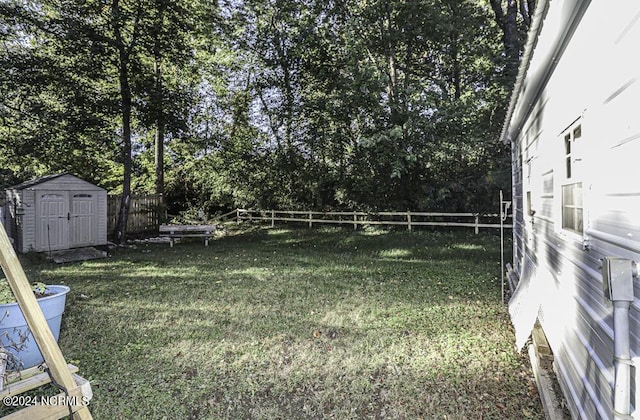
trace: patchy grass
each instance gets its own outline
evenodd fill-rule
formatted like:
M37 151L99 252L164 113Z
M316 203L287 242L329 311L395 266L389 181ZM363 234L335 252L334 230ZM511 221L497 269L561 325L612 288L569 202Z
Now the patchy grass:
M309 418L544 418L528 367L522 357L513 351L513 336L506 309L500 302L499 240L493 235L427 232L411 233L376 230L356 232L338 229L303 230L276 228L236 232L212 242L207 249L198 241L181 243L171 249L168 245L144 245L116 252L109 259L57 266L30 256L23 259L30 280L71 285L60 341L66 359L78 364L82 375L92 381L94 394L90 409L97 419L164 418L170 419Z

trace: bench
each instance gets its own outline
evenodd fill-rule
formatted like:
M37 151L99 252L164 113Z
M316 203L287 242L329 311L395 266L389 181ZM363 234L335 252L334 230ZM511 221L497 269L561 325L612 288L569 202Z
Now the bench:
M173 247L175 238L194 237L203 237L205 246L208 246L208 241L214 234L216 229L216 225L160 225L159 229L160 237L168 237L170 240L170 246Z

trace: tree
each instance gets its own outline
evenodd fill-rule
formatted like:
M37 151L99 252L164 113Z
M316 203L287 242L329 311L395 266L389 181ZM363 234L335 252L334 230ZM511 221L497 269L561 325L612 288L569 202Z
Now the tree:
M62 39L72 26L68 18L46 4L24 1L9 1L0 4L0 20L2 24L0 58L4 70L0 76L0 145L8 167L19 180L40 175L50 171L72 171L90 181L101 180L103 185L109 187L117 172L113 164L111 151L115 140L112 120L114 105L107 88L92 83L105 75L100 53L71 37L66 41ZM85 58L79 59L81 53Z
M535 0L489 0L495 16L495 20L502 31L502 41L504 49L505 63L505 67L504 74L506 81L505 83L509 86L515 81L526 36L535 8Z
M0 80L8 92L2 103L4 122L0 134L8 138L7 148L15 152L26 148L28 157L37 157L43 168L34 168L33 172L50 170L57 165L66 170L76 167L79 174L90 169L79 157L79 150L92 151L91 156L100 164L95 164L92 179L100 179L108 169L121 176L120 188L122 199L119 214L116 241L125 239L134 164L132 154L134 145L148 127L156 126L158 155L162 155L165 132L174 134L185 131L195 84L190 77L179 77L191 73L189 61L193 54L190 18L194 19L200 3L192 2L169 2L165 0L112 0L107 3L95 1L71 1L60 3L53 0L38 2L14 1L1 5L0 12L5 29L2 34L5 41L2 59L12 71L4 74ZM179 76L169 70L174 79L167 81L162 66L179 68ZM158 187L162 185L162 159L158 158ZM106 154L98 145L108 147Z
M135 191L163 193L177 211L191 206L212 211L241 205L300 208L491 210L491 198L507 182L506 151L493 140L500 127L533 5L531 1L455 0L370 0L357 2L302 0L247 0L240 2L145 0L45 0L37 2L18 0L0 3L1 62L8 71L0 75L0 139L0 147L12 155L11 177L69 168L123 195L116 240L125 239L129 195Z

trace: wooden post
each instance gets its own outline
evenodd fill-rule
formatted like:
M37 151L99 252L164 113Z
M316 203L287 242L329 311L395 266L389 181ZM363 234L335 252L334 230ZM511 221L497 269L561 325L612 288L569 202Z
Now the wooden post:
M4 226L0 225L0 264L6 276L7 280L39 348L49 369L50 374L54 381L66 390L69 395L78 397L81 406L73 414L73 419L93 419L87 407L80 400L82 394L80 389L68 368L63 355L49 327L42 311L29 284L28 280L6 233Z
M239 224L240 222L240 210L238 207L236 210L236 223Z
M312 212L310 209L309 214L309 228L312 228Z
M6 368L8 356L8 352L3 348L0 348L0 391L4 389L5 380L6 376Z
M478 234L479 232L479 216L477 213L475 216L475 234Z
M412 232L412 224L411 215L410 211L407 211L407 216L408 231Z
M357 230L357 215L355 211L354 210L353 217L354 222L353 224L354 230Z
M275 214L274 210L271 210L271 227L274 227L275 225L275 218L274 214Z

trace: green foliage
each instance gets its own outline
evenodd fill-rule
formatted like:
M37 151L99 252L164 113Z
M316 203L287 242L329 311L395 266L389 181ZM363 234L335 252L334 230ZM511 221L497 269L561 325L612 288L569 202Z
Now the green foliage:
M202 208L209 212L238 207L388 209L494 211L498 189L509 189L509 152L496 142L512 80L505 75L505 49L516 45L503 43L504 16L499 20L500 1L473 0L331 2L253 0L220 4L206 1L120 0L106 4L97 1L31 2L12 0L0 4L1 41L0 64L7 70L0 75L0 154L0 182L6 184L51 172L70 171L117 194L130 187L135 192L156 192L158 162L163 162L165 195L170 213ZM157 141L165 147L156 153Z
M115 141L112 109L115 105L105 84L101 82L98 86L94 80L106 78L100 51L91 50L83 36L83 28L72 34L68 29L71 24L71 17L45 3L38 7L28 2L8 1L0 5L0 18L4 24L2 35L3 47L0 51L0 63L5 70L0 77L0 87L3 93L0 105L0 148L7 162L6 168L21 179L53 172L71 171L90 181L98 181L109 169L108 157L114 154ZM72 36L61 38L65 33Z
M0 304L5 304L15 302L16 300L12 291L6 278L0 276ZM46 284L41 282L37 282L32 285L32 289L34 293L38 297L43 297L46 293Z

